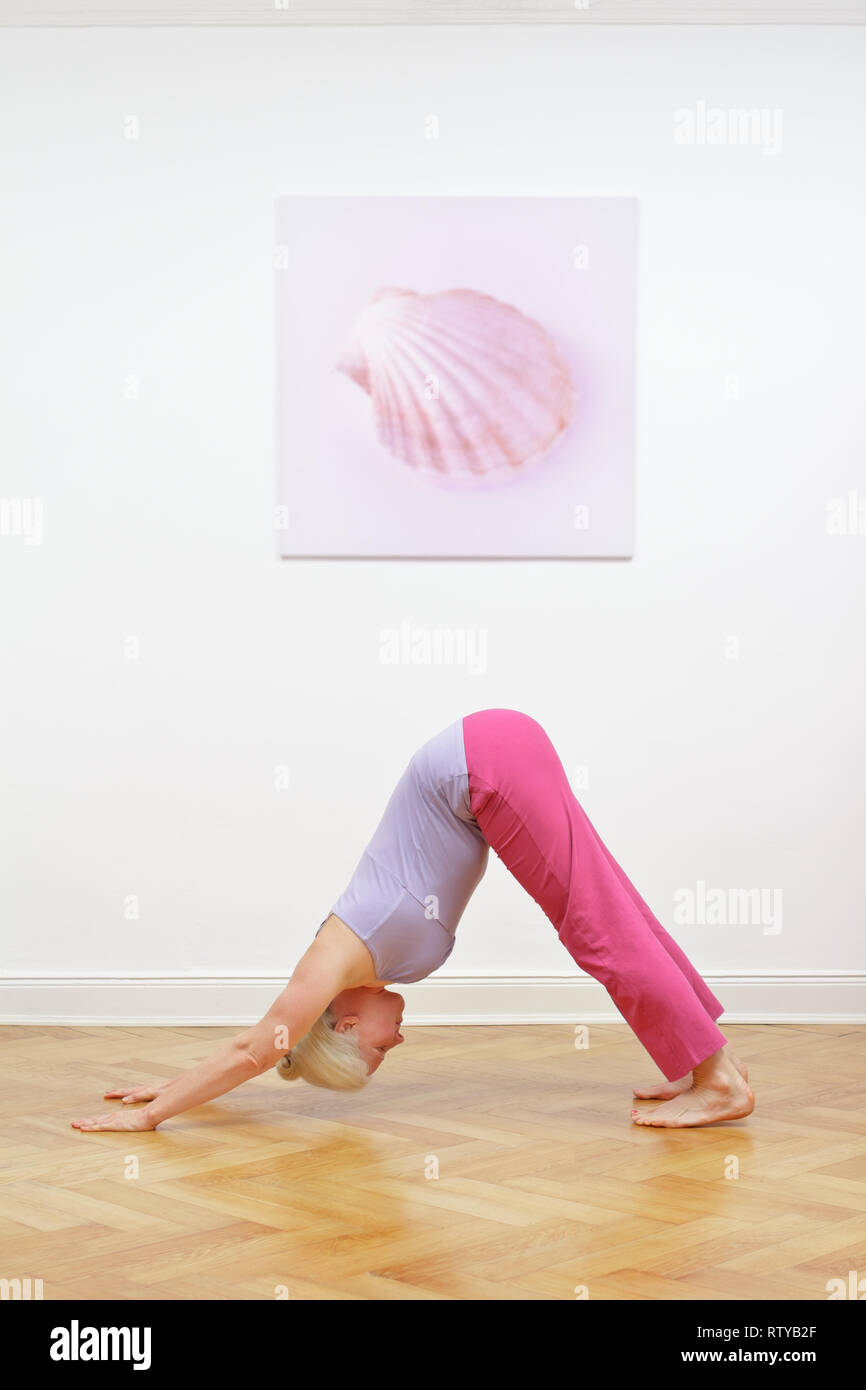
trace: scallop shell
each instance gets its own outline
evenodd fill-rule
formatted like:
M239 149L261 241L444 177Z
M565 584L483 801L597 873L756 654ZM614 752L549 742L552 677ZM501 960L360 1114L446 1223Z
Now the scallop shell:
M335 364L370 395L378 438L386 449L423 477L452 486L472 486L509 479L546 454L573 420L577 394L566 363L547 330L513 306L474 289L460 288L429 294L391 287L379 290L357 320L351 345Z

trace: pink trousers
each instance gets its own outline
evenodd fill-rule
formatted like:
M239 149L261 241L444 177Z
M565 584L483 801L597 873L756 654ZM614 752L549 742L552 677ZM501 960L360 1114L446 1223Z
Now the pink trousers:
M472 812L488 844L553 923L562 942L580 968L604 986L618 1010L668 1080L679 1079L726 1044L716 1022L724 1008L634 888L600 838L572 792L563 765L542 726L525 713L493 708L463 717L463 731Z

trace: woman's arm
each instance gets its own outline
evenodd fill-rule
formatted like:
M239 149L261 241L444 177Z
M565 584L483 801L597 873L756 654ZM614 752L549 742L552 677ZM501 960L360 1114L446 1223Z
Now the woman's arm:
M174 1079L142 1110L118 1111L73 1123L80 1130L153 1129L165 1120L220 1096L269 1069L306 1034L323 1011L343 987L341 966L329 952L316 953L312 947L303 958L288 984L259 1022L224 1044L217 1053L190 1071Z

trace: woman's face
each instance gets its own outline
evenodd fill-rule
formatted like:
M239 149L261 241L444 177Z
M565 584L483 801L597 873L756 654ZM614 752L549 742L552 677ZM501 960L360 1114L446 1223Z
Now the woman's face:
M357 1037L359 1049L367 1062L369 1075L376 1071L390 1050L404 1041L400 1028L405 1002L400 994L384 988L358 987L341 992L331 1004L337 1015L335 1032L351 1031Z

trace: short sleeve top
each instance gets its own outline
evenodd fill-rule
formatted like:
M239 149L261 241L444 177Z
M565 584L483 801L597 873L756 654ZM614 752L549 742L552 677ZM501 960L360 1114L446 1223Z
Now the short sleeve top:
M410 983L424 978L442 965L453 949L457 925L486 868L489 847L471 811L462 718L435 735L414 754L393 791L376 831L365 849L349 883L330 910L368 945L380 981Z

